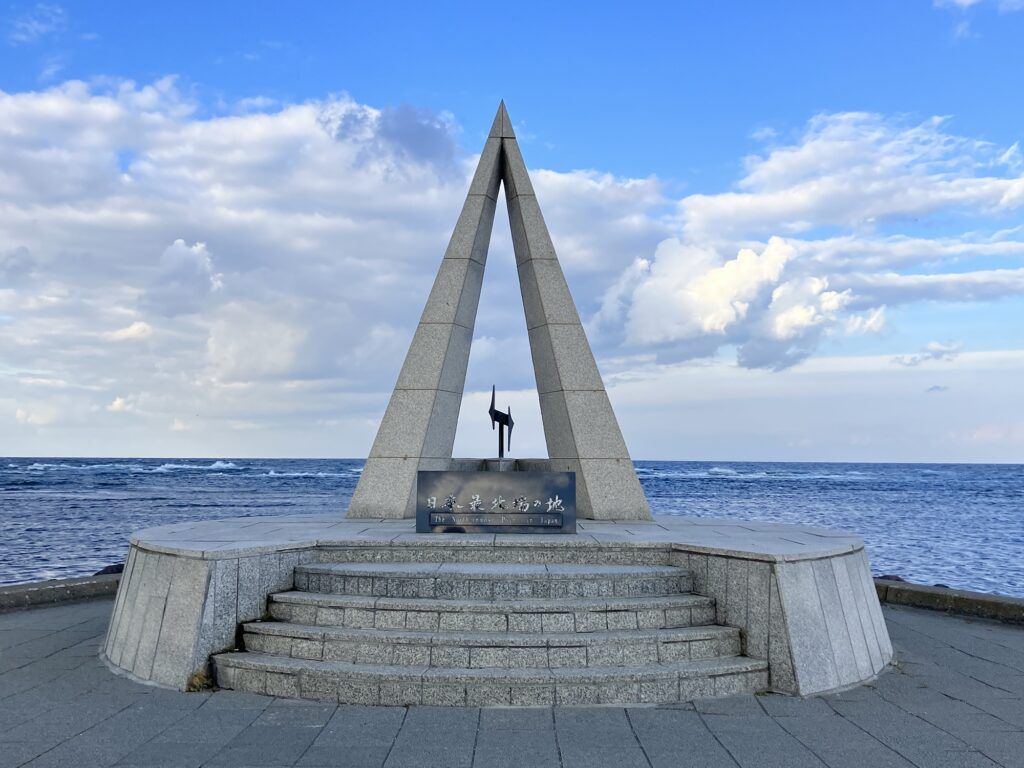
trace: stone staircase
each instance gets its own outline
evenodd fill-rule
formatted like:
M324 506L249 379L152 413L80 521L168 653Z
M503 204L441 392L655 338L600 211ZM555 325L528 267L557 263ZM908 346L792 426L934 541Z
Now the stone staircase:
M431 547L348 547L318 551L320 562L295 568L295 590L269 596L267 620L242 625L243 651L214 656L217 683L224 688L274 695L358 704L475 706L664 703L768 688L768 662L743 656L739 629L716 625L714 600L691 593L690 574L671 563L670 551L653 549L536 546L512 547L437 546Z

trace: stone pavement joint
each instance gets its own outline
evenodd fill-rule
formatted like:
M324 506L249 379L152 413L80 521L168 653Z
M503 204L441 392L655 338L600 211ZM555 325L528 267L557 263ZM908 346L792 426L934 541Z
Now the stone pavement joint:
M224 691L181 693L136 683L110 672L97 658L113 602L108 600L41 608L0 615L0 768L190 766L254 767L343 766L475 768L534 767L744 768L811 766L833 768L939 768L956 766L1018 768L1024 761L1024 627L953 617L921 609L886 606L883 611L899 663L873 683L835 694L805 698L743 695L655 707L466 708L345 706Z

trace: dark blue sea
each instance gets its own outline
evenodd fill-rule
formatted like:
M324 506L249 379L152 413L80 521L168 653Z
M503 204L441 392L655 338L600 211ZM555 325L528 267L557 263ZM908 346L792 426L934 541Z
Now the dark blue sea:
M734 518L808 524L850 530L865 537L874 573L898 574L909 581L1024 596L1024 465L942 465L908 464L637 462L638 473L655 514ZM0 460L0 584L91 574L124 558L128 534L135 529L181 521L241 516L311 513L343 514L361 471L362 460L198 459L67 459L21 458Z

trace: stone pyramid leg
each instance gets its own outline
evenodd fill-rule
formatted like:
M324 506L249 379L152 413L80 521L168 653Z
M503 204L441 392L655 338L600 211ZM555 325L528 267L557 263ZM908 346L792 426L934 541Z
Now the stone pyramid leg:
M447 470L451 458L500 181L500 137L496 136L487 141L459 219L448 246L347 514L351 518L398 518L415 516L415 492L418 470Z
M554 471L575 471L577 480L577 513L580 518L605 519L651 519L651 514L562 271L510 124L502 137L503 181L517 264L550 467Z

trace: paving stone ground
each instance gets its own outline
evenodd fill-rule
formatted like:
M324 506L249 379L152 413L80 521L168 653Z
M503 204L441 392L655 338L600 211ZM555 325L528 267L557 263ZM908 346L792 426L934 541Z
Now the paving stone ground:
M668 707L621 707L502 709L387 708L324 705L223 691L185 694L137 684L112 673L96 658L112 607L111 600L0 614L0 768L58 766L213 766L236 767L323 766L439 768L521 766L532 768L649 768L718 767L941 768L945 766L1024 766L1024 628L906 608L883 609L899 662L874 683L839 694L802 699L770 695L704 700Z

